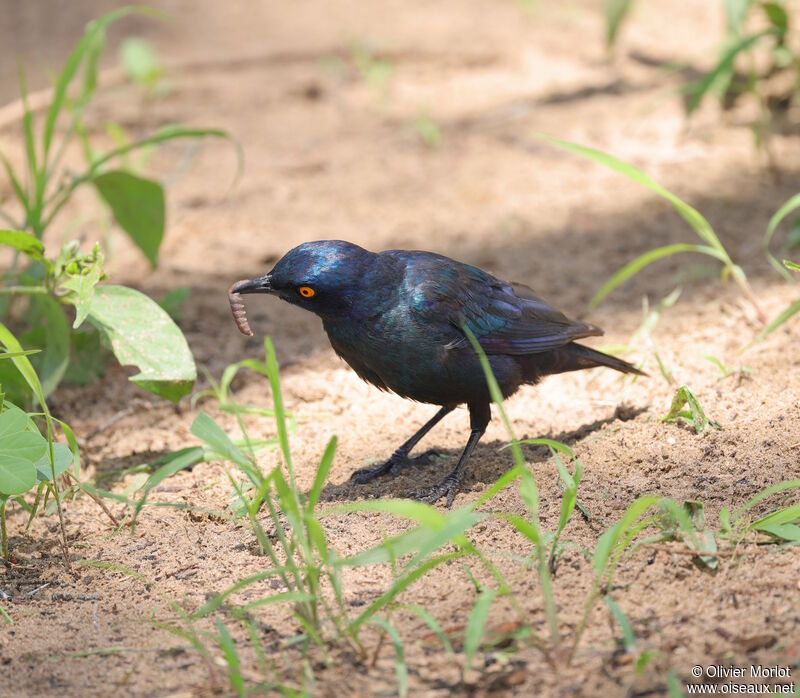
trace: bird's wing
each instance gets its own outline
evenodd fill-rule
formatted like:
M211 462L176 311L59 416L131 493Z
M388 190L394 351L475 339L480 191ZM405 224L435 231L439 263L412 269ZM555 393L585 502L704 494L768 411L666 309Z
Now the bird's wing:
M604 333L598 327L583 322L571 320L547 303L526 286L504 282L478 268L439 258L425 265L418 265L406 276L410 291L409 300L412 310L430 321L447 322L457 328L461 336L448 344L449 349L464 346L469 342L460 330L465 326L474 334L487 354L503 354L520 355L538 353L561 347L576 339Z

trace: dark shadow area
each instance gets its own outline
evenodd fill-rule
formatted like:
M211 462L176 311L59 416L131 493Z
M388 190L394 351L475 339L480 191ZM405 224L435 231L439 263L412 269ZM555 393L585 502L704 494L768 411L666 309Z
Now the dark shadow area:
M385 498L405 498L438 484L455 466L463 448L436 448L437 455L424 465L410 465L395 477L388 475L379 477L367 484L357 484L348 480L339 484L328 483L323 489L321 497L322 502L352 501L358 499ZM488 486L498 480L513 464L513 457L507 442L495 440L479 443L468 462L465 477L460 491L469 491L475 484ZM626 421L633 419L646 411L644 406L623 411L617 410L609 417L583 425L574 430L534 437L522 436L521 441L530 438L548 438L571 446L619 419ZM552 457L549 447L538 445L520 444L526 463L531 464L546 462ZM353 472L364 465L353 463ZM420 453L426 448L424 443L418 449ZM465 443L468 433L465 429L464 439Z

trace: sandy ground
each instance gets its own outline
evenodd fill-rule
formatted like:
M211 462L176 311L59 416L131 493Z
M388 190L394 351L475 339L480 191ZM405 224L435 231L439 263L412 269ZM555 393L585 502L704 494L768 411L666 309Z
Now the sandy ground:
M432 414L432 408L383 394L363 383L334 355L317 319L272 298L247 302L255 339L241 338L231 321L225 291L233 280L263 274L289 247L306 240L341 237L371 248L428 248L484 267L503 277L527 283L570 315L584 315L589 298L621 263L656 245L693 240L693 234L669 206L627 180L536 140L540 131L615 153L641 167L703 212L749 276L762 309L772 317L798 295L768 267L758 246L770 214L800 187L797 141L776 135L780 175L766 171L743 121L747 109L723 120L711 104L687 127L675 92L681 79L651 65L680 57L706 67L724 20L715 2L643 2L612 61L603 52L600 2L539 3L439 1L213 3L176 1L155 3L176 18L163 26L139 19L126 28L149 36L168 67L172 93L147 105L125 88L104 93L91 117L100 137L109 118L136 134L173 122L226 128L244 146L246 172L232 189L237 163L229 145L211 142L194 154L189 171L173 177L186 148L168 147L153 157L149 170L169 178L169 224L159 267L154 273L120 234L107 235L113 279L157 296L174 287L192 288L181 322L197 361L217 377L229 362L262 355L262 335L273 336L281 364L286 405L299 418L292 442L299 486L309 488L326 442L336 433L339 444L323 503L406 495L439 479L453 465L468 433L464 409L451 415L423 442L446 456L432 465L358 488L347 481L352 470L389 453ZM708 260L686 257L661 262L609 297L590 318L608 331L600 343L626 343L641 321L641 297L657 301L679 285L684 289L678 304L664 313L651 339L678 382L689 384L720 429L703 433L660 422L674 391L650 361L651 378L632 383L607 370L560 376L523 390L506 405L518 436L562 439L576 450L585 470L579 496L594 518L572 517L554 582L565 638L576 628L591 581L591 563L582 554L637 496L647 493L705 502L708 525L716 528L721 507L736 508L769 484L800 477L800 323L789 324L752 350L738 354L759 327L753 309ZM71 577L60 560L55 517L37 519L24 536L25 516L16 509L8 519L15 564L0 570L0 586L15 624L0 628L1 695L205 695L229 690L219 669L210 668L179 639L153 627L149 618L169 618L168 599L194 610L211 594L264 567L247 526L197 511L225 509L231 495L220 464L202 464L165 482L153 497L196 509L145 508L135 534L118 532L87 496L66 505L67 530L73 559L122 565L145 579L84 565ZM417 617L399 612L393 618L405 640L411 694L664 695L669 669L685 682L693 665L782 665L800 676L800 558L797 548L760 547L735 558L721 558L716 572L698 569L680 547L645 547L622 562L611 593L637 632L637 651L655 654L640 675L619 645L621 634L602 602L596 606L572 666L556 672L524 641L503 656L482 653L464 678ZM110 368L100 382L86 389L61 388L52 409L84 437L84 472L120 492L134 480L119 471L196 442L188 430L197 412L184 402L177 410L135 389L126 369ZM105 5L82 1L55 40L42 27L43 3L10 4L12 46L35 65L58 62L85 20ZM404 594L457 634L477 597L463 565L440 567ZM516 594L534 630L546 628L535 572L521 573L507 554L527 555L527 543L498 521L487 521L470 534L516 581ZM342 657L315 672L320 695L392 695L393 657L388 642L372 667ZM383 515L349 514L325 519L330 544L342 555L360 551L407 526ZM506 435L496 418L475 453L457 506L473 500L511 465ZM540 483L543 526L553 530L561 507L555 464L539 449L527 448L525 455ZM99 236L89 192L63 213L48 242L77 234L88 244ZM374 568L348 576L345 595L354 608L378 596L390 581L388 569ZM370 88L353 64L352 46L370 45L393 69L384 86ZM269 387L262 378L245 374L235 384L241 401L270 405ZM275 611L264 615L264 633L276 642L295 633L295 622ZM426 148L414 126L423 113L441 129L438 146ZM525 513L514 487L500 493L485 509ZM751 372L722 379L704 354ZM21 155L18 133L6 124L0 136L14 159ZM492 610L491 627L517 618L501 604ZM255 436L273 435L269 420L251 425ZM13 98L13 75L3 72L3 98ZM45 83L33 69L34 88Z

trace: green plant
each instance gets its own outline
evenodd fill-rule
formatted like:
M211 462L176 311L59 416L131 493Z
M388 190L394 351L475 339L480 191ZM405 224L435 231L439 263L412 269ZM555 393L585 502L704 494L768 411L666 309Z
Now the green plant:
M692 228L704 244L677 243L656 248L638 257L625 265L610 278L593 297L590 302L590 309L596 307L605 296L650 264L664 258L677 254L690 252L707 255L717 260L723 265L722 278L732 277L739 286L760 317L765 322L765 317L741 267L734 263L708 221L694 208L666 189L642 171L626 162L595 149L540 134L540 138L571 152L575 153L609 168L650 189L669 202Z
M364 41L353 41L350 47L350 57L361 77L370 89L374 92L376 96L382 98L386 96L390 80L394 72L394 66L390 60L378 57L375 50Z
M637 329L633 333L627 344L613 345L601 345L600 350L614 354L643 353L643 358L636 363L637 368L644 370L647 366L650 358L654 359L657 367L663 378L671 385L675 382L673 375L663 360L661 355L652 338L652 333L659 322L664 311L674 306L681 294L681 288L676 288L651 308L649 298L645 295L642 300L642 321ZM634 375L630 378L633 383L639 377Z
M701 433L710 426L716 428L721 428L719 423L708 419L699 401L691 389L686 384L679 387L674 396L668 413L662 418L661 422L672 423L680 423L682 420L692 425L695 429L696 433ZM688 406L688 410L683 410L684 406Z
M607 527L588 556L592 562L592 585L582 602L583 612L577 628L563 628L556 599L556 562L563 547L563 535L576 507L583 468L570 447L548 439L516 440L503 406L502 397L479 345L471 338L484 366L493 398L510 435L514 466L475 501L447 512L413 500L373 500L345 503L322 510L318 507L335 454L336 439L329 441L307 494L297 489L275 356L270 340L265 341L266 360L235 363L199 397L215 397L228 414L274 416L280 462L265 473L252 452L245 422L239 421L243 437L234 440L204 412L197 416L192 430L204 443L180 454L189 460L197 455L235 466L225 474L233 489L237 513L246 516L266 563L266 568L208 596L200 608L186 608L171 601L172 618L156 618L154 624L189 643L207 662L210 670L221 660L233 691L242 696L256 691L308 692L314 681L314 664L334 661L334 648L343 649L361 662L373 664L387 639L393 648L398 691L403 696L408 690L405 642L392 618L399 613L414 614L430 628L448 654L456 656L448 635L430 611L401 600L404 592L443 564L459 560L477 593L463 633L463 669L469 669L480 651L491 651L496 641L488 629L493 604L503 598L519 617L510 638L516 645L531 644L556 668L573 660L594 609L602 598L621 630L628 651L638 653L636 667L644 667L654 654L636 645L632 626L611 595L616 568L623 558L641 547L677 542L686 547L700 566L712 570L721 558L752 542L788 542L796 535L800 512L796 505L784 506L753 519L748 512L771 496L800 489L800 483L781 483L760 493L733 515L723 509L719 532L706 528L702 502L678 502L649 495L637 498L618 521ZM408 520L412 527L351 556L342 557L329 544L323 523L326 518L358 512L378 513ZM544 445L551 451L563 486L559 519L548 533L539 516L539 487L521 452L521 444ZM472 527L489 519L507 523L533 548L530 556L512 556L519 573L503 574L486 551L479 550L469 537ZM387 587L353 612L344 571L374 565L390 565L391 580ZM273 409L238 405L229 385L242 365L268 377L273 390ZM519 580L529 578L531 568L537 576L544 603L546 633L535 630L537 623L527 615L513 589ZM272 639L268 649L259 629L261 611L282 607L301 627L296 637ZM488 505L497 493L517 482L527 515L493 510ZM147 492L170 473L163 469L150 475Z
M74 345L62 306L70 305L76 309L72 330L77 329L86 321L99 332L122 365L135 365L141 371L130 379L144 389L176 402L191 390L196 374L193 358L182 332L159 305L139 291L122 286L97 285L105 276L102 253L97 245L89 254L81 253L76 243L66 243L56 261L46 259L42 244L24 231L0 230L0 242L27 256L37 268L18 273L18 284L0 288L0 294L26 298L28 317L33 317L33 328L19 336L22 342L43 349L35 361L42 377L43 394L45 398L57 387L67 370ZM0 379L17 401L29 399L30 387L0 365Z
M0 386L0 548L4 560L10 559L6 526L6 510L8 502L12 499L30 512L30 521L36 513L43 491L46 497L52 495L55 500L61 525L62 551L68 568L70 563L63 523L57 478L74 462L76 481L78 476L80 459L76 439L68 425L52 417L45 401L41 383L28 357L32 352L23 350L15 336L0 322L0 344L5 349L0 358L10 361L37 397L42 407L43 413L27 413L6 399ZM38 484L36 498L33 506L29 507L22 496ZM56 441L56 423L60 426L68 440L69 446ZM44 416L47 435L43 437L33 418Z
M135 290L117 286L95 286L104 276L101 251L97 247L85 255L74 242L64 246L55 260L46 257L40 240L78 188L91 184L113 218L155 267L165 227L165 198L162 184L112 165L134 152L177 139L229 138L223 130L168 126L155 133L101 152L93 149L85 116L98 88L98 64L108 26L131 13L152 13L144 7L122 7L90 23L57 75L41 128L37 128L35 112L29 107L24 77L20 79L23 111L22 124L25 146L25 165L20 173L0 149L0 161L11 186L18 212L0 207L0 216L12 229L0 230L0 245L13 251L13 265L0 276L0 317L9 315L28 330L17 334L24 343L43 350L36 359L46 397L62 380L71 357L76 362L79 351L91 348L94 357L100 355L97 334L74 333L86 319L101 333L121 363L135 364L142 372L132 379L143 388L174 401L190 391L196 373L191 354L179 329L153 301ZM0 380L17 401L29 399L31 391L8 370L0 373ZM78 142L86 160L82 171L75 172L61 163L74 140ZM76 313L71 333L63 309L64 304L75 305Z
M800 99L800 49L797 45L793 22L794 18L785 0L725 0L724 5L727 21L727 26L717 60L711 69L700 79L687 81L682 88L687 116L691 116L708 96L715 96L726 110L732 108L743 94L754 98L759 106L759 116L750 124L758 147L765 147L772 158L767 143L774 112L787 110ZM609 48L613 47L621 27L634 5L633 0L606 0L606 43Z
M745 366L734 367L725 365L719 358L709 354L704 356L703 358L715 366L719 370L720 374L719 379L721 380L734 375L738 376L740 379L747 376L751 373L751 369Z
M798 193L788 199L773 215L770 220L763 241L763 248L771 265L788 281L793 282L794 279L787 269L797 268L791 264L793 263L784 261L784 266L782 266L770 251L769 246L776 231L785 218L800 207L800 193ZM791 245L787 244L784 248L784 252L788 251Z
M414 122L414 128L418 137L425 147L432 149L438 148L441 142L441 133L437 124L427 111L421 111L418 115Z
M790 304L764 327L745 348L746 350L761 341L784 324L795 315L800 312L800 298ZM784 264L787 270L800 272L800 265L785 259Z
M167 94L171 88L165 77L165 70L159 61L155 51L150 43L140 37L130 37L123 41L119 50L119 61L127 77L141 88L149 99Z

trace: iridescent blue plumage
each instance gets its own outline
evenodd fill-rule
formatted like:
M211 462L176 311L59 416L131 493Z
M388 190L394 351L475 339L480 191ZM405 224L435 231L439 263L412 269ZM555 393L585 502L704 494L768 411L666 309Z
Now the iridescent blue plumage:
M626 362L574 343L576 339L603 333L598 327L569 319L523 285L505 282L478 268L431 252L392 250L375 254L345 241L321 241L302 244L286 254L266 276L236 285L233 290L243 293L269 292L319 315L334 349L365 381L410 399L442 406L435 416L384 464L354 473L357 482L366 482L385 472L395 473L411 460L408 453L433 425L458 404L467 404L471 415L471 436L454 472L422 498L433 501L446 494L449 507L462 477L465 462L490 420L490 394L477 356L462 329L469 328L483 348L505 398L524 384L535 383L544 375L604 365L626 373L637 370Z

